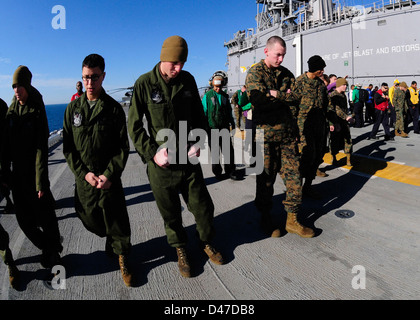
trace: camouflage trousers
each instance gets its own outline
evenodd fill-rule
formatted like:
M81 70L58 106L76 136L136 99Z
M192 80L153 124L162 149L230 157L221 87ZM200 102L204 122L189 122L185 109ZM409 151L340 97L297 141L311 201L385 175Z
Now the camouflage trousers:
M312 180L316 177L316 172L319 166L323 161L323 157L325 153L326 136L325 133L325 127L322 122L318 127L313 126L308 132L304 132L304 138L305 144L298 147L301 148L301 155L300 168L302 177L308 180Z
M345 154L351 154L352 152L352 140L349 126L346 121L341 121L339 122L340 126L340 131L336 131L330 132L330 151L332 155L337 155L340 150L343 149Z
M264 171L256 177L256 192L255 205L260 212L270 212L273 204L274 183L279 172L286 187L286 197L283 203L286 212L291 213L298 213L302 200L302 184L299 169L299 157L296 142L266 142L264 145Z
M395 131L398 132L404 132L405 130L406 120L405 122L407 112L403 109L405 108L396 107L395 110L396 116L395 127Z
M244 125L246 121L246 119L243 114L241 107L235 108L237 107L232 108L234 109L235 118L236 126L239 130L240 128L241 118Z

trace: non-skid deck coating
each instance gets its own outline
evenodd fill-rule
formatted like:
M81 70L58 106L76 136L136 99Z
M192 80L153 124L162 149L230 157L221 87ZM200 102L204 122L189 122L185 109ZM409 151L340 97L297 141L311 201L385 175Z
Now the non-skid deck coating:
M220 266L212 265L198 247L193 216L182 201L184 222L190 241L188 248L194 276L189 279L182 278L178 271L176 253L167 243L162 221L146 176L145 167L132 147L123 179L132 232L131 268L136 279L135 288L126 288L122 281L116 258L111 260L104 252L105 240L88 232L77 217L73 205L74 178L62 155L62 144L51 150L49 159L52 190L57 202L57 214L64 247L62 258L66 276L66 289L54 289L44 280L51 275L39 264L40 252L24 236L13 215L1 215L1 223L10 235L10 246L22 276L22 286L18 291L9 287L6 266L0 265L0 299L21 300L129 300L208 300L351 299L419 299L420 231L419 204L420 136L411 134L409 139L396 137L395 141L365 140L372 126L359 129L351 128L356 162L353 168L344 166L345 160L341 160L343 167L333 167L327 154L323 166L329 177L315 179L314 186L324 197L320 200L305 199L302 208L303 223L316 229L316 238L304 239L294 234L285 234L279 238L269 238L259 229L259 216L253 202L255 194L255 175L246 175L242 181L225 180L219 181L212 176L210 164L203 165L205 180L215 205L216 246L224 255L227 264ZM282 205L285 188L279 176L275 185L273 217L284 228L285 214ZM244 166L237 166L243 172Z

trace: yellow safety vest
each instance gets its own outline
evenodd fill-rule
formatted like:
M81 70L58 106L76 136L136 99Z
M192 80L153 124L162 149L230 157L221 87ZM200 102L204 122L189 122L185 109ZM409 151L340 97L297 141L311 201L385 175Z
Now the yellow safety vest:
M413 104L415 105L419 103L419 98L418 91L413 88L414 87L409 87L410 95L410 99L412 103Z

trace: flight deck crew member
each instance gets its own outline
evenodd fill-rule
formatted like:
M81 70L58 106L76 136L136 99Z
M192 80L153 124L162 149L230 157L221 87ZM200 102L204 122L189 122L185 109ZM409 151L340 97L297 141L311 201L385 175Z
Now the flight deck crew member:
M374 93L375 115L375 119L376 119L371 132L367 140L373 139L377 140L378 139L376 135L379 129L381 122L384 129L385 135L385 141L390 140L394 140L390 133L389 125L388 110L389 97L388 94L388 83L381 83L381 89Z
M61 244L58 224L55 212L55 201L50 190L50 183L48 173L48 143L49 131L45 107L41 94L31 84L32 74L26 66L19 66L13 76L12 86L15 94L7 113L1 156L1 167L3 179L7 186L11 187L15 208L15 213L19 226L27 237L38 249L42 250L41 263L44 268L51 268L61 262L59 254L63 248Z
M91 54L84 59L82 66L82 77L86 91L82 96L69 104L65 111L63 127L63 152L68 164L75 176L75 209L84 226L90 231L101 237L106 237L105 251L111 256L114 252L118 256L120 268L123 280L126 286L132 286L132 276L128 267L128 257L131 247L130 239L131 233L129 220L121 178L129 153L129 144L126 126L126 117L121 105L106 93L102 86L105 76L105 62L102 56L95 54Z
M280 172L286 187L286 198L283 202L287 214L286 231L296 233L303 237L312 237L314 234L313 230L302 225L296 220L302 201L302 188L299 167L299 156L297 142L298 130L293 109L286 103L287 93L294 80L294 76L287 68L280 66L286 53L286 45L283 39L277 36L269 37L264 52L267 57L253 66L248 72L246 83L249 99L253 107L253 120L256 124L258 139L262 129L264 133L264 170L256 178L256 191L255 204L262 217L261 223L264 230L273 237L280 237L280 230L273 225L270 212L273 205L274 184L276 179L276 175Z
M197 128L205 130L207 126L195 79L190 73L182 70L188 54L188 47L186 41L178 36L171 36L164 41L161 49L160 62L149 72L140 76L135 84L128 119L128 130L135 147L143 162L147 164L147 172L150 183L157 205L162 216L169 245L176 248L179 270L182 276L191 277L191 269L186 255L187 235L182 224L181 207L179 193L181 193L190 212L194 215L199 239L204 250L212 262L219 264L223 263L222 255L210 244L215 232L213 224L214 206L204 181L200 164L194 164L189 160L199 155L199 149L193 146L188 150L180 145L179 128L182 124L187 126L187 132ZM170 150L156 135L163 129L171 130L176 134L175 150ZM148 128L144 127L142 116L146 116ZM181 161L189 155L188 161Z
M412 81L411 86L408 88L409 94L408 98L407 96L408 109L410 113L413 123L413 127L414 133L419 134L420 134L419 125L419 92L417 88L417 83L416 81Z
M212 129L217 129L217 132L224 129L230 132L230 125L234 130L235 126L233 118L228 96L222 89L222 87L224 80L222 76L216 74L211 81L213 88L206 92L202 100L205 115L208 121L209 130L208 131L208 143L211 150L212 148L212 154L216 155L212 161L212 172L219 180L222 175L222 167L220 163L220 149L225 152L222 148L223 141L222 140L222 136L218 136L218 141L213 141L212 136ZM234 157L234 149L229 135L229 157L225 157L226 163L224 165L225 174L233 180L238 180L236 173Z

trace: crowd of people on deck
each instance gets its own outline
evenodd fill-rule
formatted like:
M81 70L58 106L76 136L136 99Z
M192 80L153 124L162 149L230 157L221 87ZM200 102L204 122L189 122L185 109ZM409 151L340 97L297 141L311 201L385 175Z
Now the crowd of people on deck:
M138 155L147 166L147 175L159 211L162 217L168 243L177 252L179 273L185 278L194 275L188 258L187 235L182 222L180 193L194 216L200 247L214 264L224 264L223 255L213 245L215 234L213 201L205 183L201 166L197 161L203 145L196 143L183 144L179 137L181 123L189 135L198 128L207 132L208 144L212 152L212 171L218 180L228 177L236 181L242 180L236 169L232 141L228 139L228 156L222 169L220 155L224 142L223 136L212 137L213 131L246 129L251 137L244 146L254 160L249 167L255 167L258 160L256 141L262 141L261 171L256 172L255 206L261 215L261 227L270 237L281 237L282 229L272 220L274 184L279 173L287 190L283 205L287 215L285 230L305 238L315 237L315 229L303 224L299 214L303 197L322 198L312 185L315 176L327 176L319 168L326 152L331 152L333 165L339 166L338 152L344 150L347 166L353 166L350 126L360 127L367 123L374 124L369 139L377 139L378 125L383 124L386 140L394 139L389 128L394 127L396 136L407 137L409 121L413 122L414 133L419 133L419 105L417 84L413 81L410 86L396 79L390 89L386 83L374 89L372 84L365 90L358 84L348 89L347 77L325 76L326 62L317 54L309 58L307 71L296 78L282 63L286 53L286 43L278 36L269 37L264 50L265 57L248 71L245 85L230 98L223 90L227 80L222 73L214 73L210 81L210 88L201 99L194 76L183 69L188 56L188 45L181 36L172 36L164 40L160 54L160 61L148 72L140 76L135 83L127 120L122 106L105 92L102 85L106 75L104 57L91 53L82 62L82 82L76 84L77 91L66 108L63 124L63 153L75 179L74 206L78 216L87 230L105 239L105 251L111 257L117 256L123 281L130 288L135 282L129 261L131 245L131 228L121 178L128 158L130 137ZM14 211L19 225L26 236L41 252L42 267L49 268L62 263L60 255L63 249L48 173L48 124L42 95L31 84L32 74L27 66L19 66L13 76L12 85L14 96L10 107L1 102L1 141L0 166L1 192L7 203L5 211ZM19 285L19 272L10 250L8 233L0 224L0 254L8 267L10 284L16 289ZM165 129L175 133L175 137L161 134ZM13 202L9 195L11 189Z
M413 80L409 87L406 82L395 79L391 87L386 83L373 87L373 84L369 84L365 89L360 84L352 85L348 94L350 112L354 113L355 119L355 128L363 127L365 123L374 124L372 132L368 139L379 139L376 135L379 125L382 124L385 132L385 140L393 140L396 135L404 138L408 138L409 126L412 123L413 134L420 134L419 127L419 90L417 87L417 82ZM394 134L390 133L390 128L394 128Z

